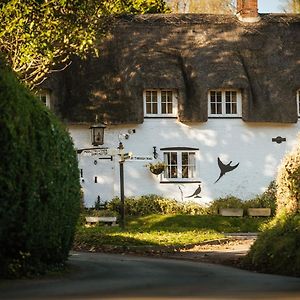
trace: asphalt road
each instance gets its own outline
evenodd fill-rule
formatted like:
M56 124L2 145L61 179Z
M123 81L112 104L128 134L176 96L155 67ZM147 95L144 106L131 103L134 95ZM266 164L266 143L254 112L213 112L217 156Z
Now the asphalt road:
M300 278L269 275L255 273L224 266L186 261L149 258L120 255L93 253L72 253L70 260L71 272L66 276L59 278L46 278L35 280L0 281L0 299L79 299L300 299Z

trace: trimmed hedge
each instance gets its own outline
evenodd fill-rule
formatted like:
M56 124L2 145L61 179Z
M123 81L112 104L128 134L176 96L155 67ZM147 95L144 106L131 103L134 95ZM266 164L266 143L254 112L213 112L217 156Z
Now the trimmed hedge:
M71 246L77 220L80 210L80 192L79 175L76 156L70 136L50 111L23 86L19 83L12 72L0 61L0 154L0 257L0 276L20 276L34 274L48 268L49 265L61 264L67 259L69 250Z

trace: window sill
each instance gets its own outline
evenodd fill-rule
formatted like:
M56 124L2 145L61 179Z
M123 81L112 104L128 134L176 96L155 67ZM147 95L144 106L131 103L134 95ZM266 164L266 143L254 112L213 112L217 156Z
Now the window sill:
M182 184L185 183L183 184L197 183L201 183L201 181L199 180L193 179L195 180L185 180L176 179L168 181L165 180L161 180L160 183L163 184L176 184L174 183L178 184L178 183Z
M177 119L177 116L164 116L161 115L157 116L144 116L145 119Z
M242 116L208 116L208 119L242 119Z

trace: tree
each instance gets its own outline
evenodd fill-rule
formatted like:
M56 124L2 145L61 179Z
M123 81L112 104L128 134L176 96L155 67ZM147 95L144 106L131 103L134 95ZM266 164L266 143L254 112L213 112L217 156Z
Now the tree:
M294 13L300 13L300 0L284 0L284 3L283 8L285 12Z
M173 12L178 13L178 12L185 13L200 13L221 14L232 14L234 10L234 2L236 1L228 0L168 0L165 2L167 2Z
M64 0L7 0L0 3L0 52L4 53L12 68L24 82L33 87L40 83L46 76L50 72L61 69L67 66L71 56L75 54L84 57L90 50L95 50L94 45L96 40L100 38L104 34L108 27L108 16L123 14L128 14L166 12L167 10L163 0L105 0L101 1L95 0L74 0L70 1Z

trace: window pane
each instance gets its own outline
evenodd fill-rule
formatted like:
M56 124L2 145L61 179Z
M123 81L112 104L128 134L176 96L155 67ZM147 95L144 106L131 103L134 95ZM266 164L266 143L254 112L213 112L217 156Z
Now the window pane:
M158 112L158 110L157 103L153 103L152 106L152 112L153 114L157 114Z
M298 92L298 114L300 117L300 89Z
M194 178L195 170L195 152L182 152L182 178Z
M146 113L149 114L156 114L158 113L157 102L157 91L146 91Z
M222 114L222 104L220 103L215 104L217 105L217 114Z
M210 91L210 104L211 114L222 114L222 93L219 91Z
M172 91L161 91L161 113L164 114L172 114L173 112L172 94Z
M164 155L164 161L167 165L167 167L164 172L164 177L167 178L178 178L178 174L177 157L177 152L165 152Z
M231 106L230 102L226 102L226 114L231 114Z

